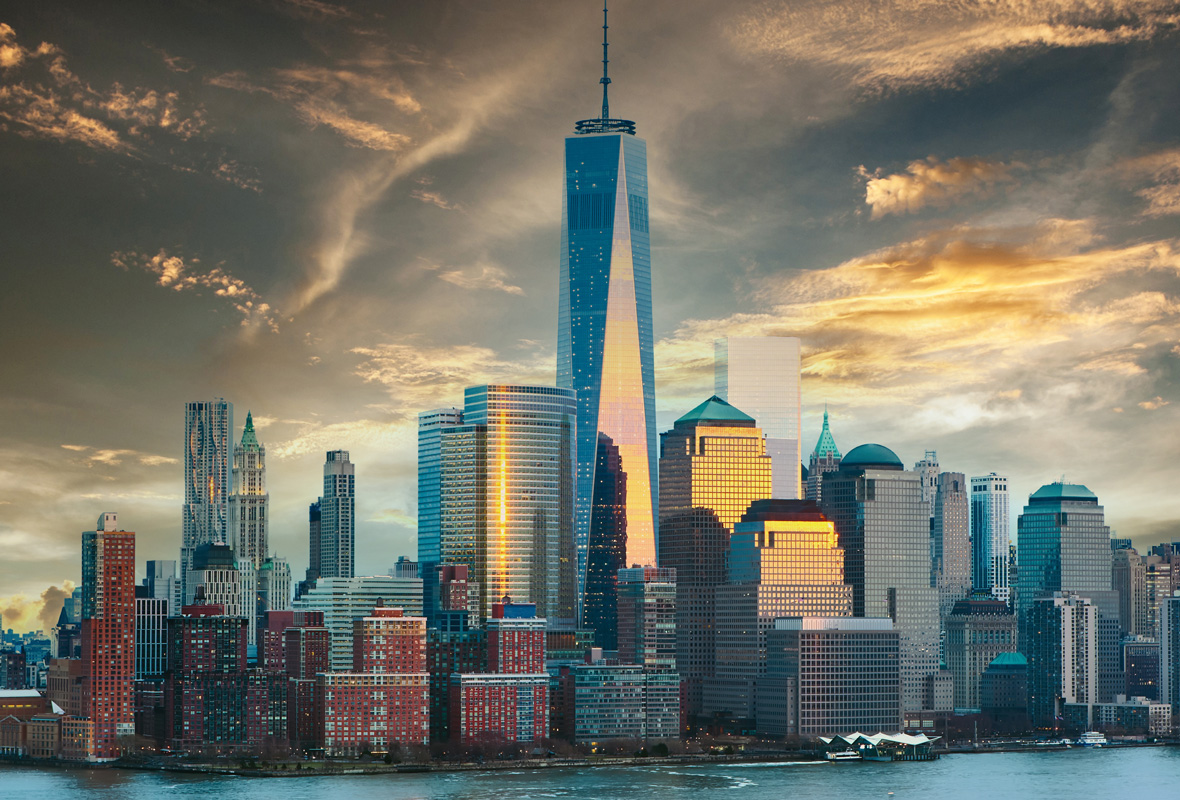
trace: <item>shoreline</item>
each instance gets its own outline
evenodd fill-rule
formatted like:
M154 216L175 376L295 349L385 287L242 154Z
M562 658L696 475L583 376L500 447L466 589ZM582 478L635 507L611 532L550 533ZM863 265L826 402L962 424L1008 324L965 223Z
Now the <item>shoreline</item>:
M329 776L511 771L538 771L560 769L590 769L606 767L646 767L669 766L686 767L722 764L788 764L804 766L835 765L810 753L788 752L758 752L745 754L669 756L665 757L607 756L591 758L559 758L474 762L418 762L398 764L312 761L284 762L289 768L248 768L226 764L204 763L117 762L95 764L54 760L37 760L0 757L0 765L47 769L121 769L133 771L236 776L254 778L303 778ZM940 755L1043 752L1059 752L1084 748L1029 743L1003 745L992 747L954 746L936 751ZM1109 744L1100 749L1118 749L1178 746L1180 742L1123 742Z

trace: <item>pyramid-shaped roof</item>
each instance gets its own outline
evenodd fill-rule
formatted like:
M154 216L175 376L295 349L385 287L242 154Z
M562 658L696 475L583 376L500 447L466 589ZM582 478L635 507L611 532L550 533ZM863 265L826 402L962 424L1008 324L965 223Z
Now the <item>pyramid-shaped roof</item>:
M815 455L820 456L831 454L836 458L841 458L841 454L829 429L828 411L825 407L821 434L813 451Z
M724 400L715 395L688 412L677 420L677 424L685 422L709 421L755 423L754 418L742 412Z
M257 450L261 447L257 438L252 420L252 413L248 411L245 425L241 441L242 447L248 450Z

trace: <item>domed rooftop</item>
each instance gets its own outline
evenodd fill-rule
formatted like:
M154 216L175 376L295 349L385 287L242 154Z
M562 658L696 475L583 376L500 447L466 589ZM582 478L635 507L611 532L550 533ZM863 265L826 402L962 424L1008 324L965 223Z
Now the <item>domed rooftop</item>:
M876 469L903 470L904 466L896 454L888 448L880 444L870 443L858 446L849 451L842 459L840 465L840 469Z

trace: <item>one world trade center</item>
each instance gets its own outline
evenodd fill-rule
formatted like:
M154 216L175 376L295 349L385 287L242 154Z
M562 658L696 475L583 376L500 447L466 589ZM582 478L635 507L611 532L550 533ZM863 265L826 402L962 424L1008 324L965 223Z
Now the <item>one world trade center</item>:
M613 616L613 581L618 567L656 564L656 526L657 470L652 309L646 142L635 135L635 122L609 117L606 23L604 12L602 116L577 122L575 133L565 139L557 375L557 386L577 390L577 483L576 526L579 585L587 625L597 616ZM609 599L603 608L600 583L610 582Z

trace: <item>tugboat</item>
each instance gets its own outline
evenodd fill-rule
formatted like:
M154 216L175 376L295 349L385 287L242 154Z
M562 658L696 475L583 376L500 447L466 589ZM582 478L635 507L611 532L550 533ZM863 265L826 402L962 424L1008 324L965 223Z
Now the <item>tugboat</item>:
M1083 747L1101 747L1107 744L1107 740L1102 733L1094 731L1087 731L1080 736L1075 742L1076 745Z

